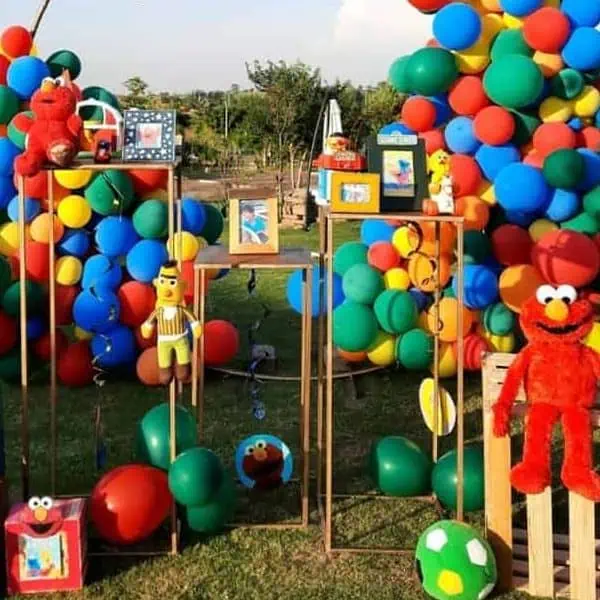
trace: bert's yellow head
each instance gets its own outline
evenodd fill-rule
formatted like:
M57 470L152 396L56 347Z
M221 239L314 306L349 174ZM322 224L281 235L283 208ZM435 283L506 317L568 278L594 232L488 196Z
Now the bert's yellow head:
M156 306L177 306L183 303L184 295L186 284L182 281L180 272L175 261L170 261L161 267L157 278L154 279L153 283L156 289L157 295Z
M445 173L449 172L450 168L450 158L449 154L442 149L437 150L428 157L428 170L433 173Z

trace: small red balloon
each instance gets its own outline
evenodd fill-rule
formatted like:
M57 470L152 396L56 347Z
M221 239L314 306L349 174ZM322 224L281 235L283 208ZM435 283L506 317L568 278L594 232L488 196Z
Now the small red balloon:
M4 354L12 349L16 345L18 334L17 322L2 311L0 309L0 355Z
M137 360L136 371L139 380L145 385L154 387L161 385L159 374L158 361L158 355L157 348L154 346L144 350Z
M476 116L473 123L475 136L483 143L494 146L505 144L513 137L515 130L515 122L513 116L504 108L497 106L489 106L480 111Z
M527 154L523 159L523 163L542 170L545 159L537 150L533 150Z
M27 276L32 280L38 283L43 283L49 280L50 273L49 250L49 245L31 240L26 241L26 268Z
M138 196L145 196L154 191L165 188L167 183L168 174L166 170L135 170L128 171L133 183L135 191Z
M57 363L57 375L59 380L65 385L71 387L82 387L93 383L94 371L92 364L92 355L89 343L86 341L81 341L70 345L64 350Z
M48 180L47 172L43 171L32 177L24 177L24 193L25 197L41 200L47 198L48 194L47 180ZM14 179L14 185L18 188L18 176L15 172Z
M433 38L430 38L426 43L426 47L430 47L437 48L441 47L441 46L437 39Z
M31 33L25 28L21 26L11 26L4 30L0 38L0 44L5 54L14 59L20 57L29 55L33 45L33 39Z
M157 345L157 332L155 328L150 338L148 339L144 338L141 333L141 328L139 327L135 329L134 334L138 348L141 350L145 350Z
M487 340L479 335L474 333L471 333L464 338L463 346L464 366L465 370L473 372L480 371L482 367L482 363L483 355L490 350L490 346ZM458 353L457 343L453 343L453 348L456 356Z
M421 96L415 96L408 99L403 105L401 113L402 121L411 129L416 132L423 132L432 129L436 120L436 109L434 104L429 100Z
M568 40L571 32L571 25L567 16L557 8L549 7L544 7L537 10L525 18L523 28L523 35L526 42L530 47L543 53L558 54L562 49Z
M379 241L371 245L368 251L368 262L371 266L384 273L393 268L399 266L400 262L400 255L392 243L384 241Z
M184 299L187 304L191 304L193 302L194 294L194 260L182 261L181 268L181 276L186 285L184 293ZM207 292L211 281L207 275L205 278L205 295Z
M497 261L505 266L509 266L530 263L531 259L531 252L533 243L528 231L514 224L506 224L499 227L492 233L491 240L493 253Z
M466 116L474 116L491 103L485 93L482 81L478 76L464 76L457 80L450 90L448 97L449 104L456 114Z
M37 357L44 361L49 361L51 357L51 347L50 332L45 333L33 343L33 349ZM56 356L60 357L68 346L68 340L65 334L60 329L56 329Z
M154 310L156 302L156 295L153 286L137 281L129 281L122 285L118 291L118 297L121 305L120 314L120 319L122 323L132 328L140 326Z
M221 366L227 364L235 357L239 350L239 333L236 327L228 321L220 320L215 320L207 322L203 332L203 336L205 351L205 364L209 366Z
M455 197L459 198L462 196L476 195L482 180L482 173L475 159L467 155L455 154L450 157L450 173L453 179Z
M411 5L423 13L428 14L436 12L451 2L451 0L408 0Z
M7 72L10 65L9 59L5 55L0 55L0 85L7 85Z
M79 292L78 286L65 286L57 284L55 289L56 303L56 324L59 326L66 326L73 323L72 307Z
M566 123L551 122L553 123L544 123L538 127L533 137L533 146L544 158L556 150L561 149L573 149L576 145L576 134Z
M578 132L577 137L577 145L581 147L585 147L597 151L600 147L600 131L597 127L589 126Z
M432 130L424 132L419 133L418 136L425 141L426 153L429 155L433 154L436 151L441 149L445 150L446 148L445 139L443 134L440 130L436 129L432 129Z

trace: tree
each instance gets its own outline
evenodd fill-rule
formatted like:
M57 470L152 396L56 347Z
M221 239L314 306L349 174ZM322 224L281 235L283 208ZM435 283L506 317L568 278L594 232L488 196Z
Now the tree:
M133 76L126 81L123 85L127 90L127 95L122 100L125 108L147 108L150 102L148 95L149 86L140 76Z

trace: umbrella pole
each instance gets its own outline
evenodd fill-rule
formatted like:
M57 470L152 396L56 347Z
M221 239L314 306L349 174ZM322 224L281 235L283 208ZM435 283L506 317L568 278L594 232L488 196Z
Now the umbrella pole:
M35 17L31 29L31 34L33 38L35 38L41 23L51 1L52 0L42 0Z

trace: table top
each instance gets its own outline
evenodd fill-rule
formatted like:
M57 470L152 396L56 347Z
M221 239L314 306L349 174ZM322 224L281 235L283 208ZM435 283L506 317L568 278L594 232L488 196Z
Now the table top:
M305 269L312 268L311 252L307 249L297 248L285 248L280 250L279 254L262 254L230 255L227 246L215 245L200 250L195 261L194 268L198 270L203 269L226 268L235 269Z
M453 215L440 215L434 216L426 215L420 212L396 213L350 213L332 212L329 205L325 206L319 205L319 209L326 218L330 220L350 221L353 220L385 220L400 221L449 223L456 224L464 224L464 217Z
M91 159L76 159L68 168L63 168L56 165L48 164L44 165L43 171L68 170L83 170L100 171L119 170L123 171L136 170L165 170L174 169L181 163L179 158L174 162L159 163L141 162L123 162L119 158L105 164L96 163Z

